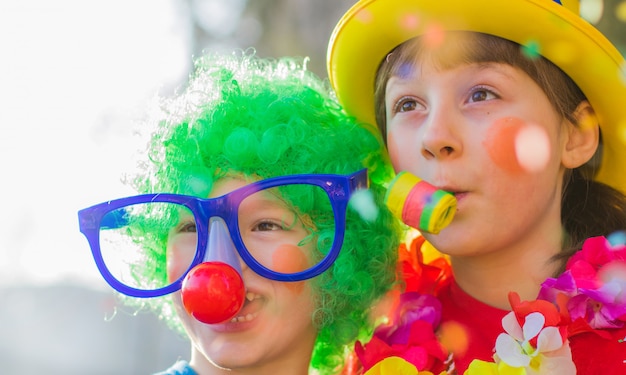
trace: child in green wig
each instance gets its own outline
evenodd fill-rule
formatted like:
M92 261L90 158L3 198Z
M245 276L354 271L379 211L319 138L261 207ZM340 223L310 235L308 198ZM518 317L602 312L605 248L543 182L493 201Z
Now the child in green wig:
M119 291L132 297L165 297L127 300L149 305L174 327L183 330L192 342L191 360L179 362L162 374L332 374L340 372L354 342L371 334L374 304L393 287L400 234L395 220L383 205L384 183L393 175L376 132L346 116L323 81L307 70L304 62L294 59L265 60L246 54L206 55L196 60L195 69L185 90L175 98L162 100L163 115L152 135L145 163L131 181L141 195L109 202L81 211L81 229L88 238L103 277ZM220 286L198 270L205 264L218 274L215 260L233 267L231 282L240 273L245 301L223 316L213 304L234 302L238 289L227 286L224 293L215 292ZM212 239L223 233L231 255L212 253ZM210 204L206 198L218 198L228 209L209 207L210 229L199 218ZM120 261L119 251L120 247L133 255ZM294 237L288 246L275 236ZM272 220L261 214L271 204ZM90 235L87 221L99 223ZM342 183L356 181L354 190ZM279 181L276 190L266 182ZM131 238L124 246L119 242L124 238ZM191 289L195 282L202 292Z

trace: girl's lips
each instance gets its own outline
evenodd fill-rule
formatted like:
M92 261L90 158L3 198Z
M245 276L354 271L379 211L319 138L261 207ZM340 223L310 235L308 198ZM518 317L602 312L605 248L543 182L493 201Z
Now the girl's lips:
M463 199L467 196L468 193L466 192L456 192L458 193L453 193L458 202L459 201Z

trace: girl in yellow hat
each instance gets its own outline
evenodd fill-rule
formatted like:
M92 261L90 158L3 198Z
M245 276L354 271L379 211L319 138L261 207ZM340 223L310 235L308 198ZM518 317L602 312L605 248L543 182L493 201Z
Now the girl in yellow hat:
M424 233L407 248L401 248L406 289L389 324L378 329L371 341L357 344L356 351L364 369L377 374L388 368L466 374L626 374L626 145L626 62L614 46L598 31L579 16L578 1L540 0L361 0L337 24L328 49L328 66L331 82L345 108L363 122L377 123L396 171L406 171L456 196L457 210L451 224L437 234ZM434 247L446 257L426 262L422 250Z

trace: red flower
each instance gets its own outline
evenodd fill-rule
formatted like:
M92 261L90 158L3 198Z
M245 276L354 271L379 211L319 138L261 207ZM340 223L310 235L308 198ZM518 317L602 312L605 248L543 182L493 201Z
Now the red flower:
M399 272L401 280L404 280L406 285L405 292L417 292L421 294L432 294L436 295L441 288L451 281L452 277L452 269L447 259L442 256L435 259L427 264L424 263L422 248L425 242L424 237L420 236L412 241L408 249L405 244L401 244L399 250Z

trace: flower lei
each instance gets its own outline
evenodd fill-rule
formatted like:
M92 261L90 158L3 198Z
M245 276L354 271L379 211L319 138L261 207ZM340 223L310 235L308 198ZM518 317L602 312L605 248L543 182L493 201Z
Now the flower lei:
M567 261L565 272L556 278L549 278L543 283L537 301L521 301L517 293L510 293L509 300L512 310L502 320L503 333L497 337L493 362L473 360L464 375L493 374L515 375L530 374L572 374L576 372L568 339L583 332L592 332L604 338L610 337L604 329L625 327L626 323L626 244L613 245L606 237L594 237L588 239L580 250ZM392 311L389 322L378 327L367 344L356 342L355 351L366 375L404 374L409 375L446 375L456 373L452 362L453 342L446 339L454 334L445 334L451 329L441 324L441 305L434 295L452 280L451 268L446 258L441 256L424 263L424 248L428 254L429 244L421 237L417 237L408 248L403 243L399 250L399 272L406 285Z

